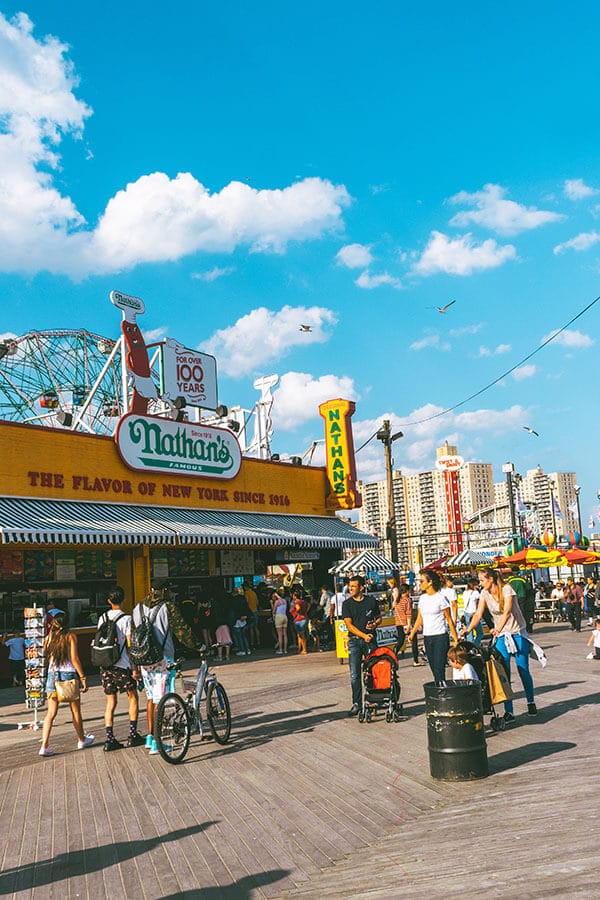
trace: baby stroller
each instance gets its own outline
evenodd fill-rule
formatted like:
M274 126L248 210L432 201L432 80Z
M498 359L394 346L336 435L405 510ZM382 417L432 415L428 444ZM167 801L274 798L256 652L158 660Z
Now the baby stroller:
M399 722L403 712L403 706L399 703L400 693L400 686L398 678L398 659L396 653L389 647L382 647L376 649L365 657L362 662L362 670L364 690L362 706L358 715L358 722L370 722L374 711L378 709L385 709L386 722Z
M484 715L490 715L490 725L493 731L502 731L507 726L502 716L497 713L491 699L487 675L486 663L492 655L504 666L504 662L501 656L491 643L486 646L478 646L468 641L459 641L459 646L467 650L468 661L476 671L481 684L483 711Z

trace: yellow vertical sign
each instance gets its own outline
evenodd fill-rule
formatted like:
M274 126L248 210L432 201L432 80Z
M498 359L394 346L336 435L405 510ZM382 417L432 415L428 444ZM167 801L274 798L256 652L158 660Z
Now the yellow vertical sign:
M329 484L329 491L327 499L327 507L333 509L352 509L361 506L362 500L356 489L356 469L351 418L355 410L355 402L338 398L327 401L319 406L319 411L325 422L326 465Z

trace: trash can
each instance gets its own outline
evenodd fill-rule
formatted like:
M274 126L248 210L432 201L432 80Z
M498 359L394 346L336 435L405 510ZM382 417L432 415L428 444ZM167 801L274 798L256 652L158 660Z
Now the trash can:
M474 780L488 776L487 747L485 737L480 683L476 681L447 681L443 686L431 682L424 685L431 776L439 780L452 781Z

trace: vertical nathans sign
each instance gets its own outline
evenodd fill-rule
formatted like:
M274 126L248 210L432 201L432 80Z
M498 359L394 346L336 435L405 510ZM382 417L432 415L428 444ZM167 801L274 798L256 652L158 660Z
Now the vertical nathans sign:
M353 509L362 505L362 500L356 489L356 469L351 418L355 410L355 402L342 399L334 399L319 405L319 411L325 422L326 466L330 489L327 499L327 507L334 509Z

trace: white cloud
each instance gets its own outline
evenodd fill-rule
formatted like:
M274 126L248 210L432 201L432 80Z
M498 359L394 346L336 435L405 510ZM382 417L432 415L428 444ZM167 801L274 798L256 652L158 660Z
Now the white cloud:
M460 337L466 335L473 335L477 333L484 327L483 323L478 323L470 325L451 329L450 328L449 335L453 337Z
M447 342L441 342L440 334L431 334L433 335L428 335L421 339L413 342L409 345L409 349L415 351L420 351L429 348L436 348L444 351L448 351L451 349L451 345Z
M598 189L593 188L585 184L581 178L567 179L564 184L564 192L567 199L576 200L596 195L599 193Z
M370 275L368 271L364 271L355 281L355 283L358 287L369 290L375 289L384 285L388 285L396 289L401 289L402 285L400 280L392 276L387 272L377 275Z
M275 311L262 307L255 309L239 319L231 326L216 332L198 348L217 357L220 372L236 378L255 372L263 371L288 353L296 346L314 343L324 343L329 337L325 327L335 325L337 320L332 310L320 307L298 307L284 306L281 310ZM301 324L312 326L312 332L300 332Z
M526 364L522 366L517 368L512 372L512 376L514 380L519 382L523 380L527 379L531 377L535 374L537 370L535 364Z
M584 232L565 242L555 246L553 251L556 255L561 253L568 249L572 249L579 252L584 251L593 246L600 241L600 233L594 231L590 232Z
M9 341L15 340L19 336L11 332L5 332L1 334L0 335L0 342Z
M311 374L296 372L287 372L280 379L278 386L273 392L272 418L275 429L291 430L303 423L318 416L318 406L325 401L339 397L352 400L359 399L352 377L340 377L330 374L315 378Z
M442 272L449 274L465 276L475 272L497 267L507 261L516 257L516 248L510 244L502 246L492 239L488 239L477 245L470 234L452 238L435 230L420 258L412 268L414 273L426 276Z
M144 336L146 343L150 343L157 342L162 340L168 335L168 329L165 325L154 329L147 330L143 331Z
M211 283L220 278L232 274L235 270L235 266L221 267L216 266L211 269L204 272L198 272L192 273L192 279L199 280L207 283Z
M486 184L481 191L470 193L463 190L450 198L449 202L455 205L464 205L473 207L473 209L457 213L451 220L450 224L463 227L472 223L485 227L502 235L515 235L521 232L539 227L550 222L561 221L565 216L553 212L525 206L514 201L505 199L506 188L493 184Z
M496 348L492 350L486 346L480 345L478 355L480 357L488 357L492 355L499 355L510 352L512 348L511 345L505 344L499 344Z
M369 246L358 243L343 246L336 255L336 259L339 264L351 269L358 268L365 268L369 266L373 259Z
M395 442L393 451L395 468L401 469L405 475L433 469L435 465L435 448L441 446L446 439L461 450L465 443L472 443L480 434L485 438L506 433L507 429L520 429L523 421L528 421L529 411L519 404L499 410L485 408L461 413L452 413L435 418L430 418L443 411L442 407L430 403L414 410L404 419L391 412L382 412L380 418L353 422L355 446L360 447L381 425L383 419L389 419L393 433L399 430L404 431L404 437ZM379 442L372 440L357 456L358 477L367 482L385 478L385 468L382 448ZM411 425L410 422L429 419L419 425ZM483 452L481 459L487 462L491 458Z
M553 339L553 343L569 348L587 349L594 345L595 341L590 336L579 331L567 329L558 334L558 330L551 331L543 337L541 343L543 343L555 335L559 335Z
M344 187L319 178L307 178L278 190L260 190L234 181L213 194L190 173L179 173L174 179L159 171L144 175L109 199L96 227L89 227L69 196L63 196L54 184L54 173L60 165L59 144L67 136L79 138L91 109L73 93L78 84L65 45L52 37L35 39L30 19L22 13L10 21L0 14L0 170L3 176L0 197L0 271L33 273L44 270L76 277L127 270L141 263L171 261L199 251L230 252L240 246L255 252L283 252L290 241L315 239L340 226L342 213L351 200Z

